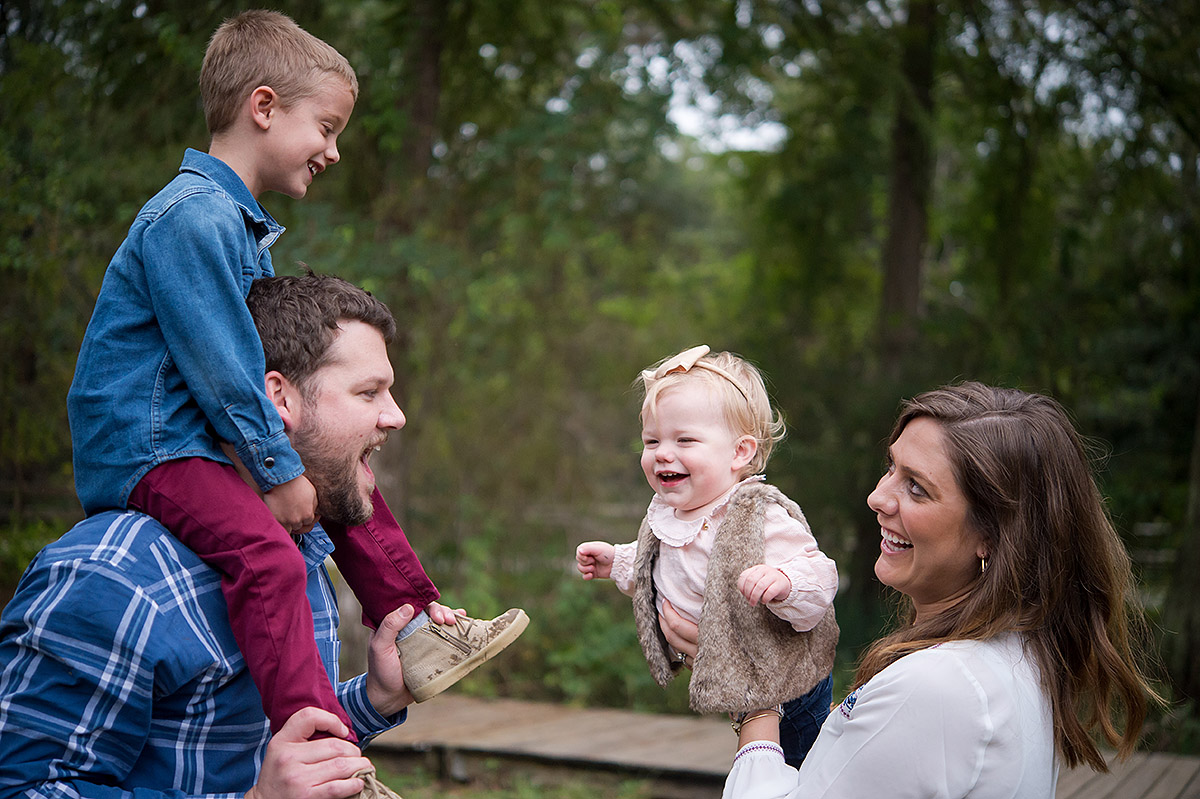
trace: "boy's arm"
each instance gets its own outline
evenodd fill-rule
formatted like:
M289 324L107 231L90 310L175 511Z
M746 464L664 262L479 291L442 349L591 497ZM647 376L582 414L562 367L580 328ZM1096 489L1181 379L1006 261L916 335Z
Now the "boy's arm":
M261 342L245 301L244 270L254 266L241 263L237 255L247 251L246 231L240 210L223 195L196 192L175 203L144 232L144 269L154 311L169 352L191 393L220 438L230 442L260 489L266 491L303 473L303 465L285 436L280 418L263 391L265 364Z

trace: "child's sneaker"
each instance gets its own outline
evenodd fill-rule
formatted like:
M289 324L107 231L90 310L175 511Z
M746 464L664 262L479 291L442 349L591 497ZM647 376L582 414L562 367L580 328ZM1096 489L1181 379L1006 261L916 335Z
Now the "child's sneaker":
M364 789L352 799L403 799L401 797L378 779L375 770L371 769L358 772L354 776L362 778L364 782Z
M522 609L514 608L488 622L459 615L454 625L443 625L430 621L417 631L397 643L406 685L417 702L423 702L439 694L504 649L522 633L528 624L528 616Z

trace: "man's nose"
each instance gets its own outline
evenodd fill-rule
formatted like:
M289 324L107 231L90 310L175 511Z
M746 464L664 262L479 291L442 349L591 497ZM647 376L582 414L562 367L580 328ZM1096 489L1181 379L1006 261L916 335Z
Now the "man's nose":
M395 401L390 391L386 395L386 402L385 406L380 413L378 421L378 427L385 429L391 429L400 430L406 423L406 418L403 412Z

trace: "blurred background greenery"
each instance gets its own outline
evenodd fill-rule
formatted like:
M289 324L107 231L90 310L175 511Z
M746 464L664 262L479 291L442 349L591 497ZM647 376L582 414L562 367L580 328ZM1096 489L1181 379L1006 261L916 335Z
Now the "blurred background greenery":
M519 645L468 681L466 691L684 712L686 689L658 690L640 659L628 601L607 584L585 584L573 574L573 547L585 539L632 540L649 495L637 465L639 430L631 380L648 364L698 342L739 352L764 368L790 430L768 476L804 507L823 548L839 561L843 673L890 617L871 570L879 533L864 501L881 468L881 444L903 396L965 377L1054 394L1096 445L1102 485L1137 565L1158 638L1149 650L1174 704L1152 727L1150 746L1200 751L1200 593L1192 588L1200 563L1200 179L1200 7L1129 0L853 0L283 0L271 4L340 49L357 68L363 88L335 165L300 202L269 195L263 203L289 230L273 249L277 272L296 273L299 261L368 286L393 308L402 332L391 352L409 425L389 444L377 468L382 486L447 600L484 616L520 604L534 620ZM199 0L6 0L0 7L0 504L0 585L10 591L30 555L76 520L64 399L78 346L107 263L141 204L174 174L184 147L207 148L196 82L205 42L222 19L253 4Z

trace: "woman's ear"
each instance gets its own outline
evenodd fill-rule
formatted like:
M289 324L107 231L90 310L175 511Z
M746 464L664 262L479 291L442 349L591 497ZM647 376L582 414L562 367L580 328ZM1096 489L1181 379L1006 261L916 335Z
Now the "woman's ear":
M734 458L732 466L734 471L739 471L745 468L753 459L757 452L758 444L757 440L752 435L744 435L736 441L735 448Z
M266 396L275 406L283 423L285 432L290 432L298 425L301 411L300 395L294 384L277 371L270 371L264 376Z

